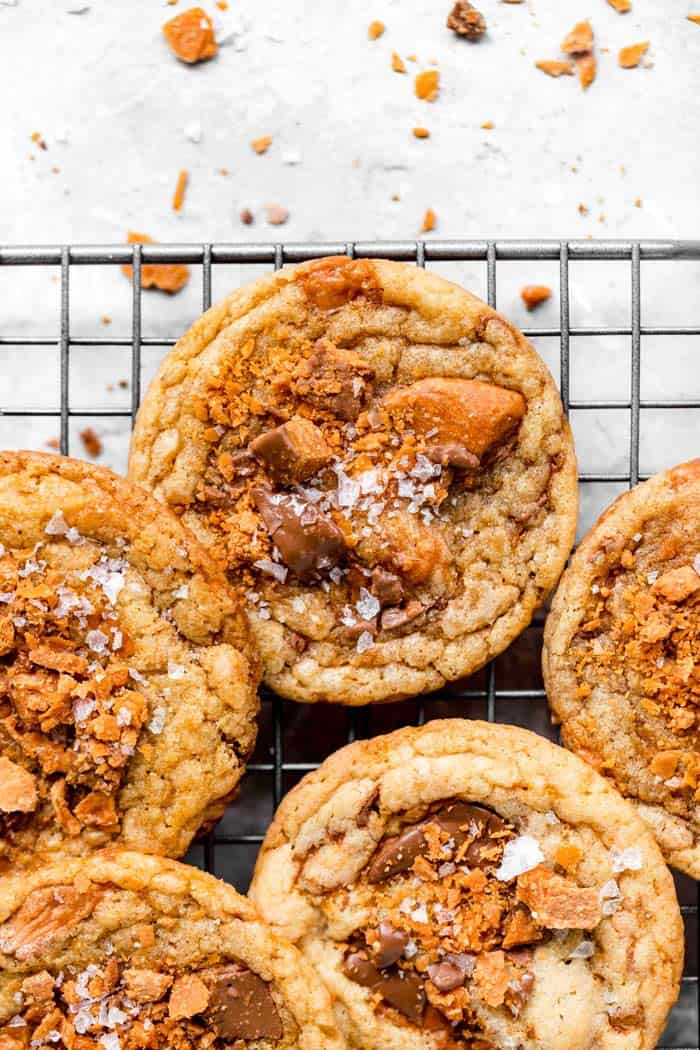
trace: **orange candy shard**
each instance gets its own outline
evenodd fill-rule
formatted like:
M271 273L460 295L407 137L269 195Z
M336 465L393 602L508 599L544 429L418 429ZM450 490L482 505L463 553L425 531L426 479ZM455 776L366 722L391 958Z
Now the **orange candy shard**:
M618 58L619 64L622 68L628 69L637 67L649 47L649 41L644 41L624 47L620 50Z
M440 76L439 72L435 70L427 70L416 75L415 80L415 93L417 98L432 102L438 97Z
M551 297L551 288L543 285L526 285L521 290L521 297L527 309L531 311Z
M536 67L550 76L554 77L558 77L562 75L573 75L574 71L573 65L570 61L554 60L540 60L535 63Z
M206 12L200 7L193 7L165 23L162 28L167 41L173 53L181 60L189 64L193 64L215 56L218 50L212 21Z
M181 290L187 283L189 279L189 267L184 264L176 263L172 264L146 264L141 266L141 286L145 289L153 288L173 294ZM157 243L154 239L145 234L129 231L127 239L128 243ZM133 268L129 265L122 265L122 272L131 280Z

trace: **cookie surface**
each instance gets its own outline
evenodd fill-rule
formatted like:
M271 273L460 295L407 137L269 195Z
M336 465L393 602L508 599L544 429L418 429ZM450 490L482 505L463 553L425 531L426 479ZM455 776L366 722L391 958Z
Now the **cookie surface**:
M183 854L200 827L218 819L241 776L256 735L258 665L242 603L219 568L178 519L141 490L105 470L55 455L0 453L0 643L0 868L28 862L39 852L81 853L113 842L173 856Z
M671 876L650 833L626 801L576 756L527 731L502 725L446 719L353 744L339 751L293 789L280 806L258 860L250 895L266 920L300 946L330 988L339 1022L351 1046L388 1050L478 1047L520 1047L570 1050L653 1047L678 992L683 952L682 925Z
M266 682L280 694L298 700L361 704L415 695L477 670L522 631L557 579L573 541L577 507L576 470L570 433L554 383L542 361L517 329L468 292L435 275L406 264L337 257L291 267L238 290L199 319L164 362L140 409L131 447L130 476L176 510L199 537L224 558L233 578L245 580L251 621L264 658Z
M343 1050L345 1045L334 1024L328 995L309 965L293 947L274 936L255 913L249 902L231 887L206 874L173 861L111 848L86 858L71 858L34 872L27 879L5 878L0 884L0 1046L5 1050L57 1044L77 1050L142 1050L233 1050Z
M546 624L543 665L549 703L561 723L564 742L613 781L619 790L637 804L638 811L654 832L668 862L696 878L700 878L700 743L699 728L700 680L695 668L700 634L700 459L663 472L618 498L583 540L560 584Z

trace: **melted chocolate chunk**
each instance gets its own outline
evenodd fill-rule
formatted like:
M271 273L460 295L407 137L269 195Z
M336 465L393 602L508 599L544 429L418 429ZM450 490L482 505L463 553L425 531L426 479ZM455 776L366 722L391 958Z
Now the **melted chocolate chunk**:
M371 592L383 606L395 606L400 604L404 597L404 590L402 582L399 576L381 567L377 567L372 570L371 581Z
M417 600L414 600L407 603L406 607L388 609L382 612L381 617L381 629L389 631L404 626L418 617L427 607Z
M446 993L464 985L467 975L467 967L447 959L443 959L443 961L429 966L427 971L430 979L440 993Z
M219 970L210 972L207 980L210 996L206 1017L218 1036L223 1039L263 1039L280 1040L285 1032L268 984L253 972L235 964L231 964Z
M408 935L403 931L396 929L387 921L382 921L378 929L378 942L374 952L374 960L377 966L382 969L395 964L402 956L409 940Z
M305 481L323 467L331 459L332 451L326 442L320 429L309 420L297 416L279 426L260 435L250 443L249 449L263 464L275 480L283 484Z
M360 952L354 952L345 957L343 970L347 977L357 983L378 992L384 1000L394 1007L415 1024L420 1024L426 1004L426 998L422 980L416 973L403 971L396 969L389 973L383 973Z
M449 466L462 470L473 472L478 471L481 465L480 458L464 446L456 442L445 442L438 444L429 444L425 450L425 454L432 462L437 463L444 467Z
M467 865L477 868L493 859L490 839L505 829L506 825L499 817L481 806L460 802L455 802L438 811L418 824L408 828L399 835L386 839L379 847L366 870L369 883L377 883L402 872L410 870L416 857L426 855L429 847L423 830L430 823L436 823L449 834L457 848L471 837L474 841L468 846L464 859Z
M285 565L302 579L307 579L338 564L345 550L345 544L343 534L330 517L317 509L312 503L303 501L295 497L272 492L262 488L255 488L252 493L257 508L273 541L277 547Z
M348 421L356 419L371 397L374 372L356 351L339 348L327 340L319 340L309 358L298 365L293 376L291 386L294 393L301 399L323 411L329 411L341 419Z

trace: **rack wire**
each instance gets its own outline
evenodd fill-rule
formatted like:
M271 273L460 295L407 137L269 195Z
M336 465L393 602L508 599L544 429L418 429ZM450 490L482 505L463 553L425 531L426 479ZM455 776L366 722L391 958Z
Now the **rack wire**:
M529 240L525 241L435 240L431 241L371 242L92 246L0 246L0 267L54 266L60 274L60 325L58 338L0 334L0 351L59 346L59 389L58 409L25 407L10 403L0 405L0 414L7 418L56 417L60 431L60 451L69 452L69 428L72 417L118 417L133 422L141 397L143 349L168 349L177 339L143 335L141 269L146 264L185 263L201 267L203 308L212 304L212 271L222 264L275 267L328 255L389 258L418 265L469 262L485 265L487 300L495 307L499 262L558 262L559 278L559 326L523 328L527 336L559 339L560 392L567 413L617 410L627 414L628 465L624 471L591 470L580 474L582 489L592 485L631 486L646 477L640 470L640 430L644 409L688 409L700 412L700 398L642 398L642 339L651 336L672 337L676 341L700 336L700 314L692 325L643 325L642 319L641 264L648 261L700 261L700 241L581 241ZM518 723L556 740L556 731L551 727L538 664L543 618L540 614L522 636L503 654L476 675L423 698L361 709L287 703L267 692L263 693L259 741L239 797L212 834L191 849L187 860L225 878L245 891L259 845L273 812L285 792L332 751L350 741L438 717L457 716ZM71 335L70 283L73 267L119 265L133 266L130 337L92 336ZM571 325L570 263L620 261L629 263L630 321L622 325ZM619 399L571 399L571 339L612 335L629 341L629 396ZM73 349L131 348L130 405L126 408L74 408L71 402L71 356ZM686 962L681 995L660 1045L667 1050L700 1050L700 1004L698 998L698 957L700 953L697 884L680 874L675 877L686 930Z

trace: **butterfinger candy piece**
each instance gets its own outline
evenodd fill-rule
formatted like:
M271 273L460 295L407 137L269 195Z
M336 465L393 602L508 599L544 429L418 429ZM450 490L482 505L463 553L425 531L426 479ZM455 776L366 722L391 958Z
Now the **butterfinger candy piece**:
M343 534L330 517L315 507L312 503L281 494L274 494L259 487L252 492L255 504L273 541L277 547L285 565L303 579L312 577L319 571L329 569L338 564L346 548Z
M423 435L430 434L430 440L436 445L460 447L480 458L506 440L518 426L525 413L525 400L519 392L485 382L453 378L431 377L406 386L393 389L385 396L383 404L388 413Z
M333 452L326 442L320 429L309 420L297 415L287 422L262 434L250 443L250 449L279 483L288 484L305 480L313 475L329 461Z
M591 51L593 47L593 31L590 22L585 21L576 24L572 30L567 35L562 42L561 47L562 52L573 55L584 53Z
M220 1039L263 1039L280 1040L283 1034L283 1026L268 984L252 971L233 964L213 973L209 982L209 1006L207 1017Z
M372 394L373 370L360 355L353 351L340 348L326 339L318 341L311 355L298 364L292 376L291 389L297 397L317 408L329 411L341 419L351 421L357 418Z
M200 7L194 7L183 12L164 24L162 30L173 53L184 62L191 64L216 56L218 49L214 33L213 24L208 14Z
M551 288L543 285L526 285L521 290L521 297L527 309L531 311L551 297Z
M536 67L550 76L554 77L558 77L562 75L573 75L574 71L574 66L570 61L552 60L540 60L535 63Z
M700 576L692 566L682 566L671 570L658 577L651 588L653 593L673 603L680 603L700 589Z
M24 813L33 811L37 805L38 797L35 777L29 772L7 758L0 756L0 812L11 813L19 812Z
M187 283L189 279L189 267L184 264L176 263L172 264L142 264L141 269L141 286L146 289L153 288L173 294L181 290ZM151 236L141 233L129 232L127 238L128 243L143 243L148 244L157 243ZM133 274L133 266L124 264L121 268L123 273L131 280Z
M209 1002L210 995L207 987L197 974L186 974L175 979L170 996L168 1006L168 1013L170 1018L175 1019L191 1018L204 1012Z
M527 906L539 923L552 929L572 929L591 930L597 926L602 915L599 891L597 887L580 887L570 880L554 873L540 865L518 876L516 898Z
M637 67L649 47L649 41L643 41L638 43L624 47L619 52L618 60L620 67L628 69Z
M13 955L20 961L32 959L69 935L72 929L92 912L102 895L102 890L94 886L81 891L72 885L57 885L52 887L35 889L13 916L0 926L0 952L7 955Z

